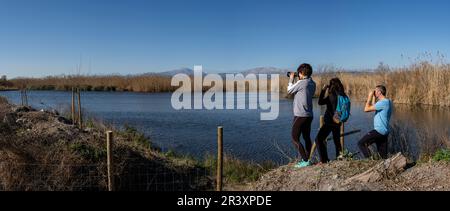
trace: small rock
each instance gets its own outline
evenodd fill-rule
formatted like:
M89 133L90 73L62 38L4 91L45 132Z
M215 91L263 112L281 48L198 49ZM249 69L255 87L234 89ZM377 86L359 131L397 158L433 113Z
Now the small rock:
M332 191L334 187L332 187L334 186L330 184L326 184L319 188L320 191Z
M25 120L21 118L20 118L16 120L16 123L20 124L25 123Z
M59 116L57 117L57 121L65 124L71 124L71 121L63 117Z
M53 114L59 116L60 115L58 111L56 109L52 109L51 112Z
M93 128L84 128L85 129L82 131L87 132L89 133L93 131Z
M14 125L16 122L16 115L13 113L9 113L7 114L6 114L3 120L3 123L7 125Z
M13 107L13 112L17 113L20 112L27 112L31 111L30 107L24 106L19 106L17 107Z
M339 176L337 175L333 175L332 178L333 179L335 180L339 178Z

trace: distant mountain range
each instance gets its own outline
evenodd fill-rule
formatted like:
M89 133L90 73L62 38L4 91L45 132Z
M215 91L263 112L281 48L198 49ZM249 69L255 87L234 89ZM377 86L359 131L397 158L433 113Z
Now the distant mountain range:
M222 73L217 73L222 76L223 76L228 73L242 73L243 75L252 74L280 74L282 75L291 70L272 67L257 67L259 68L254 68L242 71L233 71ZM188 75L194 75L194 73L193 69L187 68L179 68L181 69L177 69L168 71L153 73L147 73L143 75L152 75L169 76L173 76L180 73ZM204 75L207 72L203 72Z
M177 69L168 71L153 73L147 73L143 75L152 75L169 76L173 76L180 73L188 75L193 75L194 73L194 71L192 69L188 68L179 68L181 69Z
M292 71L291 70L278 68L272 67L257 67L259 68L255 68L247 70L240 72L241 73L245 75L250 74L279 74L283 75L287 73L288 71Z

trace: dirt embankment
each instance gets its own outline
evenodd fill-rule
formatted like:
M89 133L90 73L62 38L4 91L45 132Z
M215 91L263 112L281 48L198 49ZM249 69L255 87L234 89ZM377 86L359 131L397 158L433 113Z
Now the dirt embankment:
M106 143L105 131L110 128L101 124L91 125L81 131L67 119L52 111L38 111L28 107L22 107L9 104L6 100L0 97L0 190L107 190ZM188 160L167 157L162 153L149 147L146 139L135 131L114 131L114 140L113 155L114 165L113 172L116 190L160 190L164 191L181 190L203 190L212 188L211 180L201 173L207 171Z
M399 154L399 161L392 162L391 158L385 161L336 161L326 164L297 169L290 165L283 166L271 171L264 175L256 182L246 186L245 190L270 191L375 191L407 191L414 190L433 191L450 190L450 164L445 162L435 162L423 163L412 166L406 163L406 158Z

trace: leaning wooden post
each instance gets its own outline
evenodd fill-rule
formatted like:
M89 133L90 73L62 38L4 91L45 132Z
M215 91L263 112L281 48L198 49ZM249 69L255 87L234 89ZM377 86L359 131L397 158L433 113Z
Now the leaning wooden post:
M28 106L28 101L27 90L25 87L24 91L25 105L26 106Z
M80 92L81 92L79 88L77 88L78 104L78 117L79 125L80 129L83 129L82 111L81 104L81 96Z
M76 124L75 115L75 90L73 86L72 89L71 104L71 112L72 124L74 125Z
M218 152L217 153L217 176L216 181L217 179L216 190L218 191L222 191L222 184L223 160L223 127L221 126L220 125L217 129Z
M312 146L311 151L309 155L309 159L311 162L311 160L313 156L317 146L315 141L314 141ZM319 131L320 129L321 128L322 128L324 124L324 117L322 114L320 117L320 124Z
M342 121L340 128L340 142L342 151L341 154L344 154L344 131L345 133L344 128L344 124Z
M107 141L106 139L107 157L107 167L108 185L108 191L113 191L114 189L114 182L112 173L113 171L113 157L112 152L113 132L111 131L107 131L106 133Z
M23 89L20 90L21 100L21 106L24 106L24 94Z

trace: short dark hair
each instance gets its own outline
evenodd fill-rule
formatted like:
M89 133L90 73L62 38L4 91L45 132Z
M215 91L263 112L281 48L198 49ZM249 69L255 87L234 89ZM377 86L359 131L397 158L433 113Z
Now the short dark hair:
M386 96L387 91L385 86L383 85L377 85L376 88L379 89L383 96Z
M313 71L312 66L310 64L304 63L300 65L297 70L298 73L303 73L301 74L309 77L312 75Z

